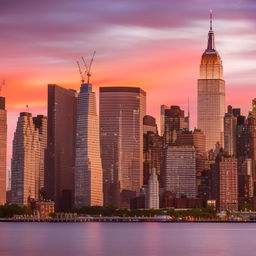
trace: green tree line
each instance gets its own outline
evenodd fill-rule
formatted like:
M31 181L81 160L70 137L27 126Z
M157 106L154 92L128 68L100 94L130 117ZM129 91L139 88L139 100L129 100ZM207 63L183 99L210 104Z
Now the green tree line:
M32 214L31 210L27 207L21 207L17 205L13 204L9 205L0 205L0 218L10 218L14 216L15 215L30 215Z

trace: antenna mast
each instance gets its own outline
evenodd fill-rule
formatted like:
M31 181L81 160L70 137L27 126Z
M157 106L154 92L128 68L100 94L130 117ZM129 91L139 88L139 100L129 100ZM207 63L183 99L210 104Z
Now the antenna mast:
M212 31L212 26L213 16L213 12L211 8L210 11L210 31Z

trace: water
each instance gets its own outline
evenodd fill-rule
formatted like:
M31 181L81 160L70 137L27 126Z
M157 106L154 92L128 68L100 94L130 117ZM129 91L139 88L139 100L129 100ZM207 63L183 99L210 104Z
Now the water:
M67 255L72 256L148 256L212 256L210 255L219 256L256 256L256 224L222 223L224 224L212 223L140 223L0 223L0 256L18 256L42 256L46 255L63 256Z

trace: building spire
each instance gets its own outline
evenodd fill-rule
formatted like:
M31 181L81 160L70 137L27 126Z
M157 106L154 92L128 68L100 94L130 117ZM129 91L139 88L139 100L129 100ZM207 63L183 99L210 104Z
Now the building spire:
M207 49L208 53L210 50L210 52L215 51L215 46L214 33L212 29L213 16L212 11L210 8L210 30L208 34L208 42Z
M212 9L210 9L210 31L212 31L212 26L213 14Z

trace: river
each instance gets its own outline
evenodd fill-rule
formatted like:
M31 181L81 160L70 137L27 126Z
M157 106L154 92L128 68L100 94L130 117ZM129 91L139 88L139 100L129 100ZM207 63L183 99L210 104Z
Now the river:
M0 223L0 256L66 256L133 256L219 256L256 256L256 224L234 223Z

